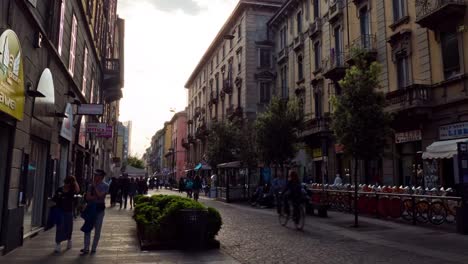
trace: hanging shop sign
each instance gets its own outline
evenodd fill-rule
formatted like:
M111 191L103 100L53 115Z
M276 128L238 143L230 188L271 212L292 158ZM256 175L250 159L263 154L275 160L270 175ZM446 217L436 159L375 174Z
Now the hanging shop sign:
M105 131L100 132L96 134L97 137L104 138L112 138L113 136L113 126L111 125L107 125Z
M468 122L461 122L463 123L459 123L442 126L439 127L439 134L440 140L444 140L462 138L468 137Z
M87 133L98 134L105 133L107 128L107 124L105 123L88 123L86 127L86 131Z
M414 130L410 131L403 132L397 133L395 133L395 143L397 144L404 143L408 142L419 141L422 139L422 135L421 130Z
M22 120L25 100L24 82L23 73L23 62L20 43L18 38L15 32L11 30L5 30L0 37L0 111L4 112L18 120Z
M313 149L313 157L314 159L319 158L323 157L322 156L322 149L318 148L314 148L316 149Z
M71 104L69 103L67 103L65 111L65 116L67 116L63 118L62 124L60 132L60 136L69 141L72 141L73 133L73 108Z
M83 104L78 107L78 114L81 115L103 115L104 111L104 105L102 104Z

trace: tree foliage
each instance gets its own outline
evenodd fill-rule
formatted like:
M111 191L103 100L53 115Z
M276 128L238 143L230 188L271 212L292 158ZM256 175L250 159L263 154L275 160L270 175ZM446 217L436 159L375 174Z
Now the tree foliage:
M366 51L354 51L353 58L354 65L347 70L345 76L339 83L342 88L343 93L338 97L334 98L334 111L332 120L332 127L338 142L344 145L346 153L358 159L363 160L374 159L383 153L386 135L388 132L389 117L384 111L384 105L385 101L383 93L377 90L380 88L379 83L380 66L375 62L371 63L366 59Z
M229 122L215 122L210 129L207 139L208 144L207 151L207 158L210 165L214 168L219 164L236 160L236 157L239 150L239 145L236 139L239 134L238 129L236 126Z
M127 165L129 165L136 168L142 169L146 168L145 167L143 160L140 159L135 156L129 156L127 159Z
M275 97L271 101L266 111L260 114L257 119L255 124L257 147L259 157L267 164L277 164L281 165L293 158L297 152L296 144L298 140L297 133L301 129L303 121L303 113L301 105L297 99L295 98L285 101Z

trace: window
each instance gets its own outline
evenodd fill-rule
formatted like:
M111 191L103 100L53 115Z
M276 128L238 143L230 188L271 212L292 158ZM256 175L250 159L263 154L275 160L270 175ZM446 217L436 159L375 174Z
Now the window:
M320 10L320 6L319 4L320 0L312 0L314 1L313 6L313 10L314 20L318 18L319 18Z
M440 35L443 62L444 76L446 80L452 77L460 72L460 68L459 49L457 34L454 32L441 32Z
M260 85L260 102L263 103L269 103L270 99L270 83L268 82L261 82Z
M219 93L219 74L218 72L215 76L216 88L216 94L218 97Z
M237 67L238 75L240 74L242 67L242 50L239 50L236 55L237 55Z
M303 79L304 78L303 67L303 58L301 54L300 57L299 55L297 60L298 72L298 79L299 81Z
M367 7L364 7L359 10L360 26L361 36L362 36L364 40L366 36L370 35L370 28L369 13L367 9ZM365 45L364 47L366 47Z
M316 42L314 45L314 61L315 71L318 71L321 67L321 47L320 42Z
M217 52L216 55L216 64L219 65L219 57Z
M315 116L316 118L320 118L322 115L322 103L323 105L322 99L322 95L319 91L315 91L317 92L314 92L315 110Z
M408 86L409 84L409 68L408 57L406 56L401 56L399 57L398 57L396 62L397 72L398 89L402 89Z
M213 70L213 60L211 60L210 65L210 71L212 74Z
M94 80L92 77L91 82L91 88L90 99L90 103L94 103L95 95L94 97L95 92L94 90L95 86L94 88L95 82L94 84Z
M237 27L238 36L238 40L240 40L242 37L242 30L241 32L242 26L242 20L239 25Z
M222 58L225 58L225 44L223 44L222 49Z
M271 54L269 49L265 48L260 48L259 51L259 67L263 68L267 68L271 67Z
M88 62L88 50L86 46L84 49L83 67L82 87L82 93L86 95L87 81Z
M393 0L393 6L394 20L395 22L403 18L404 17L406 12L405 7L405 0Z
M297 33L298 35L302 33L302 11L299 11L296 16L296 21Z
M280 31L280 48L281 50L285 48L287 44L287 32L286 27L283 27Z
M70 43L71 43L70 47L69 66L69 71L72 76L74 75L75 56L76 56L75 52L76 52L77 30L77 26L78 28L76 16L74 15L73 14L72 22L71 39Z
M58 51L59 55L61 55L63 42L64 22L65 22L65 11L66 7L65 0L62 0L60 8L60 18L59 27L58 46Z
M282 98L287 98L288 96L288 85L287 74L287 66L283 66L281 69L281 92Z

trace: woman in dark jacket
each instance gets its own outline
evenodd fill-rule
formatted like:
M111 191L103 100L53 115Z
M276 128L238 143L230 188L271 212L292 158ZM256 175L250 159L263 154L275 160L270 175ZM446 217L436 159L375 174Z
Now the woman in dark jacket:
M54 200L59 211L58 218L56 225L56 243L55 252L58 253L61 251L61 242L67 240L67 249L71 249L72 246L71 239L73 228L73 209L75 194L78 194L80 191L79 185L77 184L76 179L72 176L67 176L64 181L64 186L58 189L53 199Z

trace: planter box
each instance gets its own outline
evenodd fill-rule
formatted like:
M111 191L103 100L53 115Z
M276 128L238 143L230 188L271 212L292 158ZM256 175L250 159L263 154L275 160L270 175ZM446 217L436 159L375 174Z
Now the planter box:
M140 243L141 250L156 250L179 249L217 249L220 247L220 243L213 239L207 239L207 210L187 209L178 211L176 217L177 229L171 233L170 229L163 226L162 225L159 232L155 232L154 229L148 226L137 224L138 235Z

